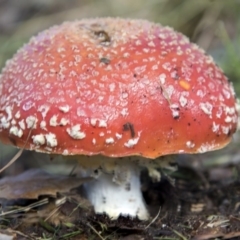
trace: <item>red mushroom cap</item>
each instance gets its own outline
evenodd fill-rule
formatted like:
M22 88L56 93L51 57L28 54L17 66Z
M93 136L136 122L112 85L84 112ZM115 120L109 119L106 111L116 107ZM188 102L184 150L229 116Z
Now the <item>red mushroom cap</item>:
M140 155L151 158L163 155L177 153L198 153L220 148L227 144L236 130L237 122L237 113L233 88L219 67L214 64L213 60L194 44L190 43L186 37L170 28L142 20L130 20L107 18L101 19L90 19L64 23L42 32L31 39L29 43L22 47L6 65L0 76L0 139L6 143L11 143L18 147L23 147L27 139L29 139L26 147L32 150L69 155L78 154L85 154L89 155L100 154L114 157L132 155Z

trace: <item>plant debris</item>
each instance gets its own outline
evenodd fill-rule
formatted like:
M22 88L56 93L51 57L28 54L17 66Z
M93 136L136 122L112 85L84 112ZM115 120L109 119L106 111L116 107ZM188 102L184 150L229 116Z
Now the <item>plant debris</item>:
M11 177L6 177L0 180L0 199L38 199L39 196L43 195L56 196L57 193L61 193L68 192L72 189L78 187L83 183L92 179L90 178L79 178L70 176L66 176L52 175L39 169L32 169L19 175L14 177L10 176Z
M37 169L30 170L16 177L6 177L0 180L0 186L8 189L4 198L5 202L2 206L2 212L0 212L0 227L5 231L11 229L17 237L15 239L65 239L125 239L142 239L146 240L159 239L193 239L198 240L219 238L224 239L238 238L240 230L240 219L239 215L240 207L240 180L226 182L209 180L207 172L201 172L208 182L208 188L205 187L205 182L201 180L198 173L189 168L180 167L178 171L173 173L175 180L175 188L170 184L167 178L163 178L161 182L153 182L147 175L147 171L143 171L142 182L144 189L144 195L152 214L152 219L145 221L123 217L113 221L104 215L96 215L90 203L85 199L83 194L77 186L89 179L51 175L47 173ZM8 183L13 187L12 193L7 187ZM19 194L16 194L18 186L20 189ZM22 201L16 201L19 196ZM15 204L11 204L13 198ZM20 235L25 234L27 237Z

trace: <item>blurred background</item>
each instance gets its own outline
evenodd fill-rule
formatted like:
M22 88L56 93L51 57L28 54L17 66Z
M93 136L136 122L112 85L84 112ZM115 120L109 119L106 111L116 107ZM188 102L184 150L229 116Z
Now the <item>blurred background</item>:
M0 70L4 65L5 61L13 55L15 51L25 43L33 35L55 24L59 24L65 21L85 18L96 17L109 16L129 18L141 18L167 25L172 27L188 36L190 39L208 52L224 70L226 74L233 83L235 87L238 97L240 97L240 0L136 0L132 1L128 0L0 0ZM211 168L216 165L220 170L223 168L226 174L226 169L230 169L230 174L239 169L240 155L239 145L240 141L239 134L236 134L231 144L223 150L208 154L204 154L192 156L182 156L180 159L181 164L190 165L195 168L200 169ZM40 167L50 168L49 162L43 155L30 152L24 152L20 159L3 173L4 175L17 174L27 168L34 167ZM8 146L0 145L0 167L5 165L17 151L13 148ZM61 172L65 168L60 165L57 171ZM188 161L190 157L192 161Z

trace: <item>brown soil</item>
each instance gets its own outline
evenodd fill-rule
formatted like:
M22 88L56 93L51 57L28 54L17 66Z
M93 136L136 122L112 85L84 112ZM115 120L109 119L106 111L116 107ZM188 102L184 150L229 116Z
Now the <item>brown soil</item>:
M96 215L87 201L80 197L81 193L78 188L67 194L57 196L58 201L67 196L66 200L62 204L56 205L56 198L51 198L48 196L41 196L38 200L48 197L49 203L40 207L10 215L0 218L0 233L16 234L16 239L125 239L184 239L240 239L240 180L233 177L237 174L233 174L230 179L217 179L216 169L214 177L210 171L196 172L191 168L183 167L179 167L178 171L174 173L175 185L174 187L166 176L158 183L153 183L148 177L146 172L142 173L143 190L143 194L146 201L152 214L152 219L146 222L142 222L135 219L131 219L122 217L115 221L111 221L107 216ZM10 206L27 206L38 201L20 200L15 202L10 202ZM222 174L236 171L235 167L226 167L219 170ZM5 203L4 208L7 208Z

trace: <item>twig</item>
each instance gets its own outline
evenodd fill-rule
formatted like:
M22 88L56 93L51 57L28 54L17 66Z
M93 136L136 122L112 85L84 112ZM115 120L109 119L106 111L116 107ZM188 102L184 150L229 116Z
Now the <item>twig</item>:
M183 240L187 240L187 238L181 234L181 233L176 230L172 229L172 230L179 238Z
M33 239L31 240L35 239L30 236L28 236L21 232L16 230L10 229L7 230L11 233L14 233L23 237L27 239Z
M54 210L50 212L49 216L46 217L43 221L45 222L49 220L52 216L58 212L61 206L58 206L58 207L54 209Z
M16 209L9 211L0 213L0 217L1 217L12 214L16 214L20 212L26 212L34 208L47 204L49 202L48 198L46 198L44 199L29 205L28 206L17 209Z
M15 155L4 167L0 169L0 173L1 173L10 166L20 157L24 150L27 144L29 139L34 125L35 125L35 120L32 126L32 127L29 132L25 143L24 144L23 148L18 151Z
M102 240L105 240L105 238L103 238L99 232L89 223L87 223L87 227L88 225L94 232L95 233L96 233L98 237Z
M161 207L160 206L158 213L157 214L152 220L145 228L145 230L151 226L157 219L159 216L161 211Z
M21 149L20 149L10 161L1 169L0 168L0 173L1 173L15 162L21 155L24 149L25 148Z

